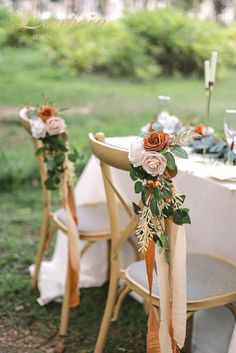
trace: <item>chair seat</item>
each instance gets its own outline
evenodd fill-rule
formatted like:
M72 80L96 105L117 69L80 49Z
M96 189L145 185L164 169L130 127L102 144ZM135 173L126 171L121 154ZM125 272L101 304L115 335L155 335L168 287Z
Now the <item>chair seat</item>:
M77 210L77 214L79 221L78 229L79 227L79 232L84 233L99 233L105 234L110 233L110 225L107 207L105 203L96 203L98 204L84 205L78 206ZM129 218L126 212L120 204L118 208L120 223L121 227L123 228L129 223ZM65 225L66 221L65 211L61 208L54 213L55 217L61 222Z
M212 256L200 254L187 254L187 302L193 302L205 300L212 298L234 293L236 299L236 267L222 260ZM126 272L126 276L129 281L142 289L145 293L149 293L145 263L144 261L140 261L134 263L127 268ZM156 274L154 270L153 289L153 297L159 299L159 292Z

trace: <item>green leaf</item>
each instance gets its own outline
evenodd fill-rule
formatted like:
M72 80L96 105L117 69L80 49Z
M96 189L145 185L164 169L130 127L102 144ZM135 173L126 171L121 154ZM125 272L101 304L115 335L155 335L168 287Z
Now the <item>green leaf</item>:
M35 151L35 156L38 156L43 153L47 151L48 151L48 150L47 146L43 146L39 148Z
M159 209L157 204L157 200L154 198L153 198L150 205L150 208L152 212L153 216L158 216L159 214Z
M153 237L153 239L155 243L159 243L159 246L162 247L163 247L163 245L160 238L157 234L154 234Z
M168 152L164 153L163 154L167 161L167 167L171 169L172 170L176 170L176 166L174 156L173 157L172 153Z
M163 233L162 233L160 237L162 243L164 247L168 247L169 245L169 238L167 234Z
M143 186L141 181L137 181L134 186L135 190L135 193L139 193L143 190Z
M68 156L69 160L73 162L74 163L78 160L79 156L79 154L76 148L73 148L71 152L70 152Z
M143 205L146 205L147 197L147 188L144 187L141 195L141 198Z
M188 212L189 214L189 209L183 208L184 209L179 209L174 212L173 217L173 222L176 224L180 225L187 224L191 224L191 222Z
M159 188L155 187L153 189L153 194L155 198L159 200L160 198L160 193Z
M65 140L64 142L63 138L56 136L57 138L55 142L55 143L57 147L58 151L65 152L69 151L68 150L65 145Z
M172 191L170 189L163 187L162 190L163 195L166 197L172 197Z
M48 190L55 190L56 188L55 183L53 178L49 178L45 181L45 185Z
M172 206L167 207L169 208L165 207L163 210L163 214L167 217L172 216L174 212L174 210Z
M130 172L130 176L133 181L135 181L139 178L138 177L135 170L132 169Z
M187 196L183 194L179 196L178 196L182 201L183 204L184 202L186 197Z
M171 148L171 152L177 156L181 158L183 158L187 159L188 157L188 155L185 149L184 149L180 146L175 146Z
M137 214L139 214L141 210L140 206L133 202L132 203L134 212Z
M58 185L60 182L60 178L57 174L54 179L55 184Z
M55 155L54 159L57 166L63 164L63 163L65 160L65 155L64 154L60 154L56 156Z

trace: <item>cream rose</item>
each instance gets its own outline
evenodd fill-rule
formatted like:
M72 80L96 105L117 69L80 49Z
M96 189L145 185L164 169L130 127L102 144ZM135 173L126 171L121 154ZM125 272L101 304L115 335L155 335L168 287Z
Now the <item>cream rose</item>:
M213 135L215 131L214 130L212 127L205 127L205 125L202 129L202 135L204 136L208 136Z
M132 141L130 146L128 158L134 167L138 167L141 165L142 155L143 150L144 152L143 142L143 138L139 137L137 137L133 140Z
M46 134L46 126L44 122L39 118L34 120L28 120L30 121L31 129L32 136L36 139L44 138Z
M66 130L66 125L64 120L58 117L52 117L46 121L46 129L49 135L56 135L64 133Z
M142 167L146 172L154 177L158 175L162 175L163 174L166 167L167 162L165 158L161 153L153 151L143 151L142 154L142 158L141 163Z

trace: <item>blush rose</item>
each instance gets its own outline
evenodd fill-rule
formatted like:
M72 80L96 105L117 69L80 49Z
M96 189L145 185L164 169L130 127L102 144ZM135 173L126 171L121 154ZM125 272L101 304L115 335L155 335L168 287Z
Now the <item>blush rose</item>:
M162 154L155 151L144 151L142 154L142 158L141 163L142 167L146 172L154 177L158 175L162 175L164 172L166 168L167 162L165 158Z
M52 117L46 121L46 128L47 132L50 136L55 135L61 134L65 132L66 130L66 125L64 120L58 117Z

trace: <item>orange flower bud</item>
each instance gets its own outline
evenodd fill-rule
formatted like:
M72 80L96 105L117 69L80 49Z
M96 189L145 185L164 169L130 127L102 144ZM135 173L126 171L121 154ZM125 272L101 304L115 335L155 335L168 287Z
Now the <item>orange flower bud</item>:
M148 188L152 188L154 183L152 180L148 180L146 183L146 187Z
M172 200L171 198L166 198L165 201L167 204L170 204Z

